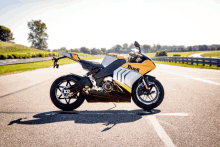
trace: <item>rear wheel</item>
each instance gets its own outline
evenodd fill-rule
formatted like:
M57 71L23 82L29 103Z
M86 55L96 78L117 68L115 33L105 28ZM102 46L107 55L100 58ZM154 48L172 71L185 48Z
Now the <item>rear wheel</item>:
M65 76L63 76L55 80L52 85L50 91L50 96L52 101L55 106L61 109L66 111L70 111L79 107L84 101L84 99L81 93L77 91L72 93L67 89L71 86L75 84L78 80L69 75Z
M163 100L164 96L164 89L161 83L157 80L153 78L149 78L149 87L148 92L146 89L142 80L143 79L138 80L134 85L132 91L132 98L135 104L140 107L146 110L150 110L160 105Z

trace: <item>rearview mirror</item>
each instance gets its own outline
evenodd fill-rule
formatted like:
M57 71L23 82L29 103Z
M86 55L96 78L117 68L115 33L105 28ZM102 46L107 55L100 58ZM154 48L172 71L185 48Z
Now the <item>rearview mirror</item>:
M136 41L134 43L135 47L140 47L139 43Z

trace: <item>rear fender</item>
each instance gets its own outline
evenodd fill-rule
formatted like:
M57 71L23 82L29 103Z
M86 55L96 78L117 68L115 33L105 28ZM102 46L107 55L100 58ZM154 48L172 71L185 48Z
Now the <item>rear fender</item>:
M77 80L81 80L83 77L72 73L70 74L69 75L69 76L77 79Z
M71 74L61 76L61 77L65 77L69 79L70 78L71 79L75 79L77 81L82 80L80 79L84 78L78 75L74 74L71 73Z

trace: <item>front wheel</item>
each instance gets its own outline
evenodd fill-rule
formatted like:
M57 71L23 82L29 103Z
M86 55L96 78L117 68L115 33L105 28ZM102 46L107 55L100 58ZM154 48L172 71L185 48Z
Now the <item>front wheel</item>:
M140 107L144 109L145 110L150 110L160 105L163 100L164 96L164 89L162 85L159 81L154 78L149 78L149 86L150 84L148 91L146 89L142 80L143 79L138 80L134 85L132 91L132 98L135 104Z
M69 89L68 89L70 86L75 84L78 80L70 75L66 75L68 76L63 76L55 80L52 85L50 91L50 96L52 101L55 106L61 109L66 111L70 111L77 108L84 102L84 98L80 92L77 92L71 93Z

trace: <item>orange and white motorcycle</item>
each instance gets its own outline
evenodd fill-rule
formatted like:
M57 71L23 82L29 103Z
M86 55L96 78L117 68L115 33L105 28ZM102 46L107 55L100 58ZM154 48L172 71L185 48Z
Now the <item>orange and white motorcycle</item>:
M141 53L141 49L139 43L135 41L134 46L139 49L132 49L132 53L130 51L128 61L122 56L111 54L107 54L103 60L101 64L81 59L79 57L77 54L69 53L60 53L64 56L57 58L53 58L54 62L54 67L60 67L57 63L59 59L64 58L69 58L81 64L83 69L89 72L83 76L84 77L75 74L71 74L60 77L54 81L51 87L50 92L50 96L52 101L55 106L63 110L69 111L77 108L84 102L85 98L89 103L94 102L131 102L131 97L136 105L146 110L152 109L160 105L164 97L164 89L162 85L155 77L148 75L149 72L156 68L156 66L152 59L145 54Z

